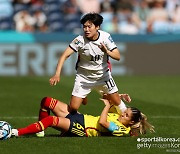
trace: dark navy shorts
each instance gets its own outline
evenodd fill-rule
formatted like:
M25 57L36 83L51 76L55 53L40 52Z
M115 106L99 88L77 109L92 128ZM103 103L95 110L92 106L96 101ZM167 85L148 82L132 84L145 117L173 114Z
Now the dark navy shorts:
M66 116L66 118L70 119L70 126L68 132L65 133L65 136L74 137L72 136L77 137L77 136L81 137L85 136L85 128L84 119L84 115L76 112L77 113L71 113Z

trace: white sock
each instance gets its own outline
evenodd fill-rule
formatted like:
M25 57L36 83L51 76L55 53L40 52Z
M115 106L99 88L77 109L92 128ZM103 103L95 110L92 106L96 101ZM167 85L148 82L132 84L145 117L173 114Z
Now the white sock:
M12 129L12 136L18 136L18 130L16 129Z

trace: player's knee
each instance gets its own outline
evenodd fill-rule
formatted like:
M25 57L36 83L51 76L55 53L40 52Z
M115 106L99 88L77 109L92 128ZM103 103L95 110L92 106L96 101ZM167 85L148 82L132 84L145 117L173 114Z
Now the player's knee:
M53 110L58 102L59 101L55 99L50 97L44 97L41 102L41 107L47 109Z
M85 97L82 102L83 105L86 105L88 101L87 97Z
M70 111L77 111L78 109L78 107L76 106L70 106Z
M41 101L41 108L49 109L50 101L51 103L51 98L49 97L44 97Z
M117 106L120 105L121 100L118 93L113 93L115 94L111 94L108 96L110 101L111 101L112 104Z
M121 100L119 99L121 98L115 98L111 100L112 103L117 106L120 105Z
M72 114L77 112L78 108L77 106L70 104L72 105L68 105L68 111Z
M79 98L75 96L73 96L70 102L69 109L70 107L70 111L77 111L82 103L83 101L83 99L81 98Z
M116 106L120 105L120 102L114 102L112 103Z

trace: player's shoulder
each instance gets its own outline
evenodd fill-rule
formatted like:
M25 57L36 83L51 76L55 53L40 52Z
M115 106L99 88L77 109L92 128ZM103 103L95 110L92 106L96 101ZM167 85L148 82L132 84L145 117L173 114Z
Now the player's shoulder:
M99 31L100 35L100 39L108 42L110 41L111 43L115 43L114 42L110 34L110 33L100 30Z
M84 40L84 36L83 35L79 35L74 38L77 40Z
M73 43L79 45L77 44L84 43L84 37L81 35L77 35L79 36L75 37L73 41L72 40Z
M102 30L98 30L100 34L100 35L107 36L109 37L110 35L111 34L107 32Z

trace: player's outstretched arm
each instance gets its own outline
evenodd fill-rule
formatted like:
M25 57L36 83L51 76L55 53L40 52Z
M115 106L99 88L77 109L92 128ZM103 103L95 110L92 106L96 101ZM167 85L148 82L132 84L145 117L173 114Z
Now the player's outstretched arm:
M110 108L110 104L108 100L106 99L99 99L102 100L104 102L105 106L100 116L99 123L101 125L106 128L109 128L110 123L107 121L107 118L108 112Z
M63 53L60 57L58 61L57 68L56 66L56 71L55 75L51 77L49 81L50 85L56 85L60 80L60 76L61 72L64 62L70 55L74 53L74 52L69 46Z

